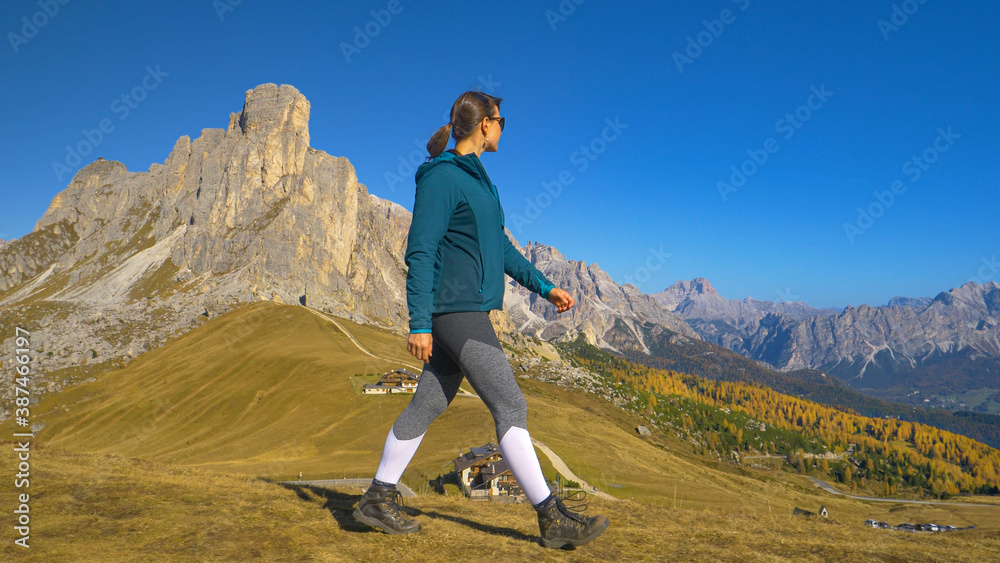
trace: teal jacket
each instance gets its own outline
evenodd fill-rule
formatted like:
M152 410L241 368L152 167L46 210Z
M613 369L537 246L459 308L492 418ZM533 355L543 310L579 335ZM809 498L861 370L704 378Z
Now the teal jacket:
M415 174L416 194L404 261L407 267L406 285L410 333L432 333L432 314L459 311L484 311L502 309L505 285L505 273L530 290L546 298L555 285L515 249L504 230L504 215L496 187L489 178L478 156L474 152L459 156L449 150L420 165Z

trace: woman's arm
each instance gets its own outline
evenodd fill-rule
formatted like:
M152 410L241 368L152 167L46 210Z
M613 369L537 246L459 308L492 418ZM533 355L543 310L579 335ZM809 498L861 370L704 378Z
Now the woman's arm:
M514 247L505 231L502 237L504 241L504 265L505 273L513 278L521 285L547 299L554 284L543 274Z
M416 187L415 200L404 260L408 268L406 281L407 301L409 312L409 327L411 333L430 333L432 328L431 317L435 292L433 285L435 259L439 245L446 232L453 212L460 200L460 194L446 171L434 169L423 176Z
M574 298L567 292L557 287L515 248L504 232L504 246L505 272L523 286L540 295L555 305L560 313L570 309L575 303Z

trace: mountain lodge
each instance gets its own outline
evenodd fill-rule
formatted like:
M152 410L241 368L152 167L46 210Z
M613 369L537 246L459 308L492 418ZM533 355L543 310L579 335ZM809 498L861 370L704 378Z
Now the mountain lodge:
M363 390L363 394L414 393L419 382L420 374L414 373L404 368L397 368L397 369L383 374L377 384L365 384Z
M470 452L461 455L454 460L455 471L458 475L460 485L465 494L473 499L489 500L522 500L524 495L497 447L490 442L482 446L470 448Z

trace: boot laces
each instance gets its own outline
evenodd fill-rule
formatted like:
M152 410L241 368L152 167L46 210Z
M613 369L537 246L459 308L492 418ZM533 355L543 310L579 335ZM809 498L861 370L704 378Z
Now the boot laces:
M587 496L587 492L583 490L579 490L565 494L559 498L563 501L568 501L573 504L565 504L563 505L575 511L582 512L589 508L587 503L583 502Z
M556 496L556 504L561 514L567 518L580 524L586 526L587 520L581 515L572 511L582 512L587 509L588 505L582 501L586 498L586 492L581 490L573 493L562 496ZM562 502L565 500L571 503L569 507Z
M403 506L402 495L400 491L394 489L386 495L385 502L387 503L388 511L395 517L400 517L405 515L401 508Z

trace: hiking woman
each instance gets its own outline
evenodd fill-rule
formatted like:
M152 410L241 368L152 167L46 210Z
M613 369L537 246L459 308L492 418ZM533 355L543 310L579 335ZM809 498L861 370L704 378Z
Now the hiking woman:
M459 96L452 106L449 123L439 129L428 142L429 159L415 173L416 193L405 258L408 269L406 283L409 318L408 351L425 363L413 399L389 429L376 475L354 513L358 520L392 534L412 533L421 529L418 521L406 518L397 503L400 493L394 488L432 421L448 407L465 377L490 410L494 420L499 449L515 480L537 511L542 546L583 545L600 535L610 524L604 515L586 517L571 511L547 487L527 429L527 405L489 318L489 310L502 309L506 274L555 305L560 313L574 306L573 296L555 285L515 249L504 230L504 216L497 190L479 159L482 152L496 152L506 120L499 113L501 98L470 90ZM445 151L450 136L456 139L455 148Z

